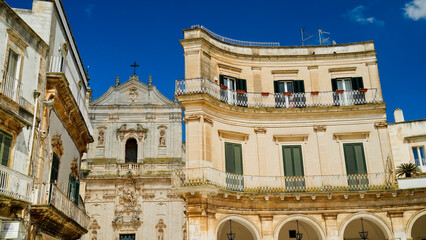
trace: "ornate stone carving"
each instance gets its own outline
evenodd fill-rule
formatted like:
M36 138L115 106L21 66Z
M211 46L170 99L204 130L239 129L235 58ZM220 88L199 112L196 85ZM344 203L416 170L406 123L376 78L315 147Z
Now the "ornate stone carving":
M99 127L98 128L98 146L104 146L104 138L106 127L102 126L101 126Z
M184 122L199 120L201 119L201 116L198 114L191 114L184 117Z
M385 120L381 121L378 121L374 123L375 128L387 128L387 121Z
M129 136L132 136L136 138L140 141L142 141L142 139L146 138L147 129L143 128L140 124L137 124L137 128L135 129L127 129L127 125L125 124L124 124L118 129L117 130L117 137L122 141Z
M135 102L138 96L138 92L136 87L133 87L129 89L129 99L131 102Z
M327 128L325 125L314 125L313 128L315 132L325 132Z
M53 136L52 137L51 143L53 152L60 158L63 154L63 147L62 143L61 136L62 135L58 134Z
M164 228L166 228L166 224L165 226L163 219L160 218L158 223L157 223L155 227L156 227L157 231L157 240L164 240Z
M95 240L99 239L97 237L97 230L99 230L101 228L96 219L95 218L89 228L90 231L91 229L91 236L92 234L91 240Z
M162 126L158 126L157 129L159 129L160 133L159 131L160 138L159 136L159 146L166 146L166 132L167 126L161 125Z
M115 217L112 222L113 227L121 231L136 231L140 227L142 223L141 216L142 211L141 206L138 201L140 188L136 186L135 181L129 180L125 185L118 188L116 196L117 196L116 202L115 213Z
M256 134L266 134L266 130L267 131L265 127L255 127L254 130Z
M76 178L77 180L78 172L78 159L76 158L74 158L71 163L71 173L75 180Z
M143 199L150 200L154 199L155 197L155 193L143 193L142 195Z

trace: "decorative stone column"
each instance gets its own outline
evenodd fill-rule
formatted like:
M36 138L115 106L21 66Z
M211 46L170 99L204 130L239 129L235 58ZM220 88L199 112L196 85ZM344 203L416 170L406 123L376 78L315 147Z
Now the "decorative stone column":
M320 169L321 174L326 175L331 173L327 172L323 172L323 170L327 169L331 169L333 168L329 168L328 157L328 142L326 138L326 132L325 134L327 127L324 125L314 125L313 128L316 133L317 142L318 156L319 163Z
M254 130L256 134L257 138L257 144L258 160L259 168L258 166L259 175L262 176L267 176L268 170L268 161L262 161L263 157L264 159L266 155L265 152L265 140L266 128L262 127L256 127Z

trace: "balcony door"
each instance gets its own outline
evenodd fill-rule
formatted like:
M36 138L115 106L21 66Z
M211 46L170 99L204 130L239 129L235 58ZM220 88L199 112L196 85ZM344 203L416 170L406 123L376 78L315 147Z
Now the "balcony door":
M221 95L220 93L221 101L227 102L228 104L242 106L247 106L247 87L246 80L244 79L240 79L227 76L223 75L220 75Z
M243 174L242 149L241 144L225 142L225 155L226 177L226 181L227 189L235 191L243 191L244 187Z
M137 163L137 153L138 145L136 139L131 138L126 141L125 148L125 163Z
M346 143L343 144L347 175L349 190L363 190L368 189L369 182L367 172L364 152L362 143Z
M306 103L304 84L304 80L280 80L274 82L275 99L276 107L286 108L301 107L306 107L305 101Z
M286 191L294 191L298 192L301 191L305 191L305 183L302 152L300 145L293 145L289 146L282 146L283 161L285 180L285 185Z
M5 95L14 100L16 100L16 95L18 86L19 68L20 57L18 54L11 50L9 50L9 53L7 67L4 82L4 88L3 90Z
M358 91L364 87L362 77L356 77L354 78L344 78L332 79L332 88L334 92L334 105L343 106L353 105L364 104L366 103L365 98L365 93Z
M136 238L135 239L135 234L120 234L119 240L135 240Z
M3 132L4 131L0 131L0 150L1 164L4 166L9 167L9 161L11 149L12 141L12 136Z

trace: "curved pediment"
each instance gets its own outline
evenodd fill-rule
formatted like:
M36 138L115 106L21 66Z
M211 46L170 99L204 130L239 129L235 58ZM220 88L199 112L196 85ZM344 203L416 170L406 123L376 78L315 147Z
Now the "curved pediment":
M105 105L143 105L147 104L158 105L167 105L176 104L172 101L159 92L157 88L153 85L148 85L140 81L136 75L131 75L129 80L121 84L114 85L109 88L105 93L95 100L91 101L90 105L98 105L96 106Z

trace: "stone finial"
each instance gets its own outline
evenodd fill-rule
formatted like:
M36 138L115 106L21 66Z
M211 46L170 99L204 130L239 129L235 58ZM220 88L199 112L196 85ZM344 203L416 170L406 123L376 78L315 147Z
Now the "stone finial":
M149 75L149 77L148 82L150 86L152 83L152 75Z
M116 85L119 85L120 83L119 77L117 74L115 81Z

